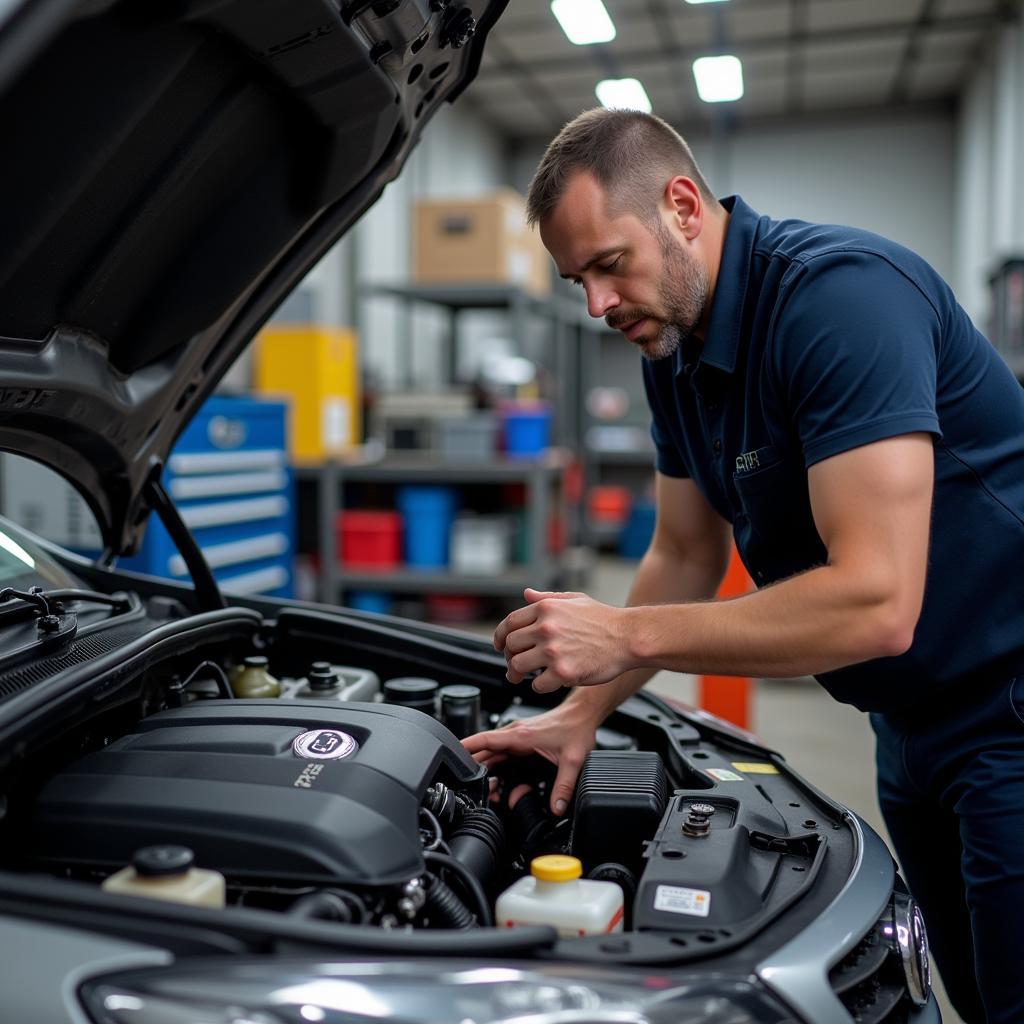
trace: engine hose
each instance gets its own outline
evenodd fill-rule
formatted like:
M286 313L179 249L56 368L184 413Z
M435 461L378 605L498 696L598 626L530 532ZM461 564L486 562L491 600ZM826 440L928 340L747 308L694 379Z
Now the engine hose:
M467 929L474 926L475 920L471 912L453 891L436 875L430 874L430 883L426 891L426 908L432 917L436 917L440 926L458 929Z
M423 802L423 806L428 810L433 813L443 826L450 827L457 825L461 820L465 811L475 808L475 804L463 794L456 792L439 782L427 788Z
M531 790L519 799L508 815L509 839L511 848L522 852L527 863L535 856L542 853L561 852L555 838L552 834L559 821L550 815L545 802L535 790Z
M459 861L452 857L433 851L424 851L423 856L427 863L449 870L456 875L476 904L477 920L480 926L489 927L493 925L493 919L487 898L477 878Z
M324 889L307 895L297 900L289 909L289 913L295 917L317 919L349 924L360 924L366 920L366 909L361 899L353 894L343 890Z
M464 812L463 818L457 829L452 832L448 840L452 856L467 868L486 890L490 888L499 870L502 853L505 847L505 833L501 820L495 812L487 808L472 808Z

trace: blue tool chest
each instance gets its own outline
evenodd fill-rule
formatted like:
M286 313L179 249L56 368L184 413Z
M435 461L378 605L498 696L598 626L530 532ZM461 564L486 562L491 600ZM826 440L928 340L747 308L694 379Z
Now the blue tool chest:
M163 484L197 542L224 592L291 597L293 593L293 558L295 542L294 480L288 463L286 438L287 404L279 401L218 396L210 397L180 437L164 468ZM119 567L154 575L182 579L189 577L185 563L157 515L151 515L141 550L133 557L119 559Z

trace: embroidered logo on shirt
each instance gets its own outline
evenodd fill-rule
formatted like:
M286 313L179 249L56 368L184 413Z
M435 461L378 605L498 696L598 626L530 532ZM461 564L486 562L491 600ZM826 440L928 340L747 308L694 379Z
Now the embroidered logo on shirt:
M737 456L735 460L735 470L738 475L760 467L759 452L764 449L757 449Z

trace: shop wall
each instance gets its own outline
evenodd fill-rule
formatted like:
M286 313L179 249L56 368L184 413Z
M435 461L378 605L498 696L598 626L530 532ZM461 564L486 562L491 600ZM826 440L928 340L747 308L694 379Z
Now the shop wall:
M344 240L332 249L279 311L278 319L311 320L331 324L357 324L360 336L360 358L377 385L397 390L412 385L421 390L444 387L442 354L449 325L446 315L421 307L408 319L391 299L356 299L368 284L407 283L410 276L412 206L416 198L479 195L507 183L507 162L502 139L479 118L469 101L460 100L459 105L442 108L429 124L403 170ZM462 325L462 334L479 335L504 329L493 317L477 317Z
M962 302L978 323L984 327L989 315L988 279L1008 257L1024 257L1024 109L1024 22L1019 18L1008 24L985 48L976 63L974 72L962 96L957 118L956 156L955 257Z
M716 136L704 129L684 133L711 186L719 196L738 192L754 207L767 215L852 225L876 231L916 250L956 287L952 212L955 207L955 115L950 109L926 109L881 115L810 117L739 128ZM524 191L543 150L543 142L519 148L514 161L513 180Z

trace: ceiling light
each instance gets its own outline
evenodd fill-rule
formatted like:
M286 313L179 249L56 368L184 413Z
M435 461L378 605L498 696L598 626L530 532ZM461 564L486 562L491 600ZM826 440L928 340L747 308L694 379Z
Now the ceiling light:
M641 82L633 78L603 80L597 84L595 92L603 107L615 109L637 110L648 113L652 111L651 102Z
M716 2L721 2L721 0L686 0L687 3L692 4L698 4Z
M710 103L734 101L740 99L744 93L741 61L737 57L729 55L698 58L693 63L693 71L700 100Z
M602 0L551 0L551 10L571 43L582 45L609 42L615 38L616 30Z

